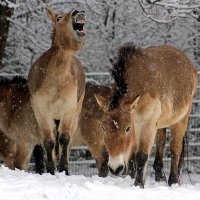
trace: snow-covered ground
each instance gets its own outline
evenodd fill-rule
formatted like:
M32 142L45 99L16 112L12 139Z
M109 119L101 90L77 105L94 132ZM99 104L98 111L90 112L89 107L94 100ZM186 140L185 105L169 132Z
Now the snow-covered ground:
M110 177L104 178L100 178L97 176L89 177L79 176L67 176L63 173L58 173L54 176L47 174L41 175L29 173L17 170L13 171L1 165L0 170L0 200L65 200L130 200L156 200L160 199L165 200L200 200L200 175L192 175L193 186L189 181L187 176L183 177L182 184L181 186L176 185L172 187L168 187L165 183L159 184L154 182L153 178L147 179L145 189L141 189L133 186L133 181L130 177L122 178L117 177L117 178Z

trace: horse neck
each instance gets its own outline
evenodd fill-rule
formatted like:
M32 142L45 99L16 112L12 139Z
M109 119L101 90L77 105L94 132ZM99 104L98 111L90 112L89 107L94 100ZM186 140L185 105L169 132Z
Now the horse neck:
M55 75L63 76L63 77L67 74L71 74L71 67L74 59L73 54L73 52L69 50L64 50L58 47L59 46L55 46L51 45L53 46L49 49L50 58L51 56L50 60L55 60L55 64L51 64L47 66L49 72L54 74Z
M73 54L75 53L74 47L73 49L73 46L71 46L70 38L67 40L65 41L61 39L63 38L60 38L56 37L56 33L53 33L52 38L52 47L58 50L61 50L66 52L64 53Z
M53 57L54 57L58 59L64 59L69 61L70 62L71 62L75 53L74 51L68 48L63 48L56 44L52 44L51 48L49 50L50 56Z

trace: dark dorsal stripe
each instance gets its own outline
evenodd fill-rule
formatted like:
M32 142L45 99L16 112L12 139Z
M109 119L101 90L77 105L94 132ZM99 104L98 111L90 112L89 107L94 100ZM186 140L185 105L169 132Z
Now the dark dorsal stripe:
M136 49L134 45L131 43L127 43L119 49L118 55L118 59L116 63L114 65L112 71L111 69L111 74L114 79L116 87L115 91L111 99L111 101L108 109L111 110L117 106L119 101L127 92L127 85L125 81L126 62L129 58L134 53Z

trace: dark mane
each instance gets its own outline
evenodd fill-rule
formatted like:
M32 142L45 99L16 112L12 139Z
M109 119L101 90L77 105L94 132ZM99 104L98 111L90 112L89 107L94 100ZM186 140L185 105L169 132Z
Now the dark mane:
M111 69L111 74L114 79L116 88L114 93L111 99L111 101L108 109L111 110L117 106L119 101L127 92L127 85L125 81L125 74L127 61L130 57L135 51L136 50L135 46L131 43L127 43L119 49L118 54L118 59L116 63L114 65L112 71Z

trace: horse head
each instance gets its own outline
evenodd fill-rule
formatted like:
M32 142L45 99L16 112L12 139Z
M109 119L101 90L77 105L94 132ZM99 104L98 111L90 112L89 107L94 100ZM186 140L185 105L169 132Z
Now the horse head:
M135 129L133 121L133 115L139 99L137 96L131 104L127 103L122 103L117 106L113 108L110 108L110 103L103 97L99 95L95 95L97 102L104 112L100 126L104 139L105 145L109 154L109 158L108 165L110 172L115 175L124 175L127 173L128 163L133 151L136 147Z
M47 15L48 17L51 21L54 27L53 38L53 44L58 47L62 49L66 50L78 51L83 46L86 33L84 29L84 25L86 20L85 13L85 11L72 10L71 12L67 13L61 13L57 14L51 9L47 7Z

